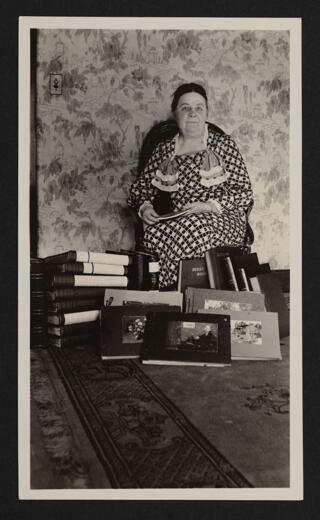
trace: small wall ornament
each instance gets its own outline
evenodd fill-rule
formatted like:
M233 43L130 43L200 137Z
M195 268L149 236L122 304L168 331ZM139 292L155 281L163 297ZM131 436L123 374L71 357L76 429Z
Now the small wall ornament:
M58 73L51 73L50 76L50 94L53 95L61 95L62 93L62 89L63 75Z

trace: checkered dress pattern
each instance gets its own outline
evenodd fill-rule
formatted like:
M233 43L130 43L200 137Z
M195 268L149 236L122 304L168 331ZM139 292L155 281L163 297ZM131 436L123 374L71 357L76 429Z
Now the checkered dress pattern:
M199 171L204 158L205 150L191 155L174 156L174 160L178 173L178 190L171 194L172 204L175 210L181 209L187 204L200 201L217 200L220 204L223 210L221 214L207 212L189 215L147 226L144 232L144 245L147 250L155 252L159 255L160 268L160 287L164 288L176 282L177 278L179 261L186 258L203 257L205 252L215 246L230 245L242 245L245 233L246 225L245 211L252 202L252 190L248 173L240 153L232 138L224 134L222 135L210 130L208 134L207 146L221 159L228 177L223 183L209 187L202 185ZM131 187L128 205L137 209L146 201L153 202L158 190L151 182L157 169L166 158L174 153L174 138L161 143L156 147L143 172Z

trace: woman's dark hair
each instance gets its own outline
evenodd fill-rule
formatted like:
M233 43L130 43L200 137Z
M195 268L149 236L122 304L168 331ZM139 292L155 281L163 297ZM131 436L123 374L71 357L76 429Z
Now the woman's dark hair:
M180 85L176 90L173 95L173 99L171 105L171 109L172 113L174 113L177 107L180 97L186 93L195 92L199 94L205 99L207 108L208 108L208 102L207 95L205 90L201 85L194 83L187 83Z

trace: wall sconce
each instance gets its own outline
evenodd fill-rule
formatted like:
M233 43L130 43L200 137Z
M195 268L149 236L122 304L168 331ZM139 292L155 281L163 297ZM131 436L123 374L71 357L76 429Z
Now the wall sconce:
M58 73L51 73L50 76L50 94L53 95L61 95L62 93L62 87L63 75Z

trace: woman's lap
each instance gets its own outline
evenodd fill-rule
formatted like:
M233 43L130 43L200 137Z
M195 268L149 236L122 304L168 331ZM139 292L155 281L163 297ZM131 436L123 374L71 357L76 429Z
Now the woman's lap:
M244 237L246 224L245 217L236 213L225 213L220 215L209 213L194 214L160 223L146 228L144 234L144 244L147 249L158 253L160 262L160 286L170 285L175 282L177 278L177 268L180 259L185 258L201 257L209 249L216 246L229 245L237 245L242 243Z

